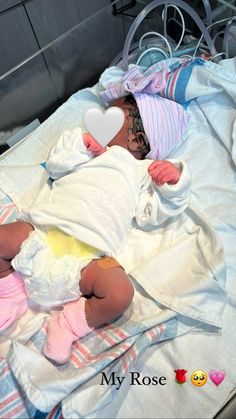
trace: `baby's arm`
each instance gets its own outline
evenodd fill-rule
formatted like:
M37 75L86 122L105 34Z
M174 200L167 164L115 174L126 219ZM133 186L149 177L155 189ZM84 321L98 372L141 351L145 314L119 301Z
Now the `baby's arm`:
M190 186L191 180L188 168L185 162L173 160L171 161L156 161L151 164L148 169L148 176L145 176L142 186L136 212L136 218L137 222L141 227L147 224L158 225L170 218L176 216L182 213L188 204L190 193Z
M46 163L46 169L48 173L50 178L57 179L70 172L77 166L88 161L95 156L100 154L106 150L98 144L89 134L85 133L83 135L80 128L76 128L71 131L64 131L56 144L50 151L48 159Z

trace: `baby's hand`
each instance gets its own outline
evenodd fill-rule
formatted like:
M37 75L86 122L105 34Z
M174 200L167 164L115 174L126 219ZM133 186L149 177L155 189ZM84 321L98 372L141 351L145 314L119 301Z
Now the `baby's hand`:
M102 147L89 133L83 133L83 141L86 148L96 156L98 156L106 151L106 148Z
M166 183L171 184L173 185L177 183L180 177L180 172L171 162L163 160L159 160L161 161L154 161L148 168L148 172L151 177L153 182L158 186L161 186Z

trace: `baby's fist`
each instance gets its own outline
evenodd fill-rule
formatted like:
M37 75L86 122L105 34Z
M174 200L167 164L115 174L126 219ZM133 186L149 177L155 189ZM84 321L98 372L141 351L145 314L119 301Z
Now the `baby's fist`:
M159 160L161 161L155 161L149 166L148 171L149 175L151 176L152 180L157 186L161 186L165 184L166 183L174 185L178 182L180 177L180 173L179 169L174 166L171 162L163 160Z
M98 156L106 151L106 148L102 147L89 133L84 133L83 136L83 141L86 148L96 156Z

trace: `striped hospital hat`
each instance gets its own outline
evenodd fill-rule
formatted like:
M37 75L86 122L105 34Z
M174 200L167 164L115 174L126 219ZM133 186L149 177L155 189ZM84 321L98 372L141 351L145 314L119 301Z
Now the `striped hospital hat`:
M145 133L148 139L150 147L150 151L146 157L155 160L165 159L182 141L187 125L189 117L187 113L181 105L175 102L155 94L137 93L132 93L135 99L137 104L142 121Z
M152 159L164 159L183 141L183 137L187 127L189 115L185 110L182 105L169 98L164 97L167 88L170 84L170 94L174 94L174 83L177 77L174 71L172 78L172 82L170 83L170 74L166 68L162 66L161 70L152 74L144 74L144 70L138 65L132 67L125 73L121 79L113 82L105 83L104 89L100 91L99 95L102 100L108 104L120 97L132 94L136 101L142 121L145 133L148 139L151 150L146 157ZM182 67L176 71L181 71Z

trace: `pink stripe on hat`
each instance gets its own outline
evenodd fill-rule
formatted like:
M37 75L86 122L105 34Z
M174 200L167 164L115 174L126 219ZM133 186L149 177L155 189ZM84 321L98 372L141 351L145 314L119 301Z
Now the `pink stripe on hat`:
M137 93L132 93L136 101L143 124L144 130L147 136L151 150L145 158L155 159L153 160L166 158L183 140L183 136L186 130L189 116L182 106L175 102L155 94Z

